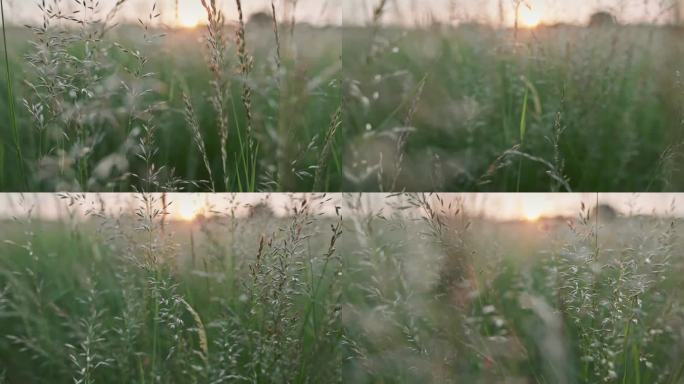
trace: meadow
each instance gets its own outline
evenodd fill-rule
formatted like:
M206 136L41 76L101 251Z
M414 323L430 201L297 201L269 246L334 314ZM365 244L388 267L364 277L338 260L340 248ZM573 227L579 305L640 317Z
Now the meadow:
M339 273L342 264L335 248L340 234L339 219L319 220L307 204L322 204L314 199L293 203L290 219L277 220L260 210L250 218L235 219L238 202L215 216L191 222L167 219L164 201L160 195L140 195L129 209L111 217L102 203L96 197L70 196L64 202L72 205L59 221L52 222L26 216L20 221L2 223L3 239L0 306L1 327L0 383L140 383L337 382L340 376ZM41 208L27 205L24 212Z
M111 209L106 196L61 195L61 213L50 220L41 215L45 207L15 194L14 218L0 221L0 372L1 383L100 383L347 382L598 383L684 383L684 292L681 219L671 215L651 216L622 211L616 216L594 208L599 199L584 202L573 216L504 221L478 216L459 195L292 195L278 214L265 203L245 203L239 195L224 196L225 204L207 208L204 214L183 219L168 213L175 202L159 194L136 195L128 206Z
M683 93L681 76L683 53L681 28L661 23L592 26L563 24L518 28L458 20L452 24L433 21L417 25L384 23L383 18L390 9L379 8L366 19L335 26L310 25L284 16L288 1L260 14L226 18L219 8L209 8L204 27L178 28L158 22L159 12L152 9L137 22L115 25L106 8L86 0L87 13L61 14L48 6L36 11L46 22L23 28L6 19L7 60L1 60L12 81L9 89L6 75L0 77L0 151L0 191L301 191L455 191L675 191L682 188Z
M568 24L540 25L534 28L501 28L487 24L424 22L416 26L383 25L383 12L390 13L390 2L380 2L386 9L379 7L367 26L348 26L343 33L343 77L345 81L345 111L343 122L351 150L345 153L345 191L504 191L513 192L582 191L675 191L682 188L682 128L682 29L664 25L609 25L588 27Z
M313 26L285 16L289 2L256 16L236 13L236 3L230 3L231 19L213 2L208 2L203 26L183 28L162 24L159 9L152 7L137 20L117 19L117 13L136 4L124 0L116 8L88 0L76 5L49 1L35 4L36 22L23 28L5 15L8 58L2 64L0 107L0 191L233 191L237 192L337 190L341 188L341 152L339 134L341 95L339 81L341 43L338 29ZM5 68L12 81L9 88Z

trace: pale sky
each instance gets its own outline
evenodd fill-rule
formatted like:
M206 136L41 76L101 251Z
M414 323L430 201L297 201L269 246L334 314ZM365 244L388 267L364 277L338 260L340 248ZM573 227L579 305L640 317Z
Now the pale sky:
M462 199L468 212L473 215L480 215L499 220L534 219L559 215L573 217L578 214L582 203L591 208L596 204L597 194L591 193L546 193L542 194L526 193L499 193L453 194L440 194L444 201ZM312 195L294 194L207 194L182 193L167 195L167 201L172 202L168 210L172 219L188 219L199 213L207 213L207 207L211 206L213 210L226 213L229 206L237 207L237 215L245 214L248 205L263 202L270 204L276 213L282 215L292 208L293 198L300 199L304 196L309 197L318 211L330 214L334 212L336 205L342 206L342 215L349 214L345 199L356 199L359 195L347 194L317 194L315 199L311 199ZM598 199L600 204L610 204L624 214L651 214L684 217L684 194L626 194L600 193ZM33 207L32 216L48 219L56 219L64 216L67 212L68 200L60 199L56 194L1 194L0 199L0 218L22 217ZM76 212L82 212L91 207L97 207L99 199L103 199L110 212L117 213L122 211L131 214L135 206L140 206L135 194L121 193L117 194L87 194L86 204L72 209ZM397 199L389 198L384 194L363 194L362 199L365 207L376 212L383 208L386 215L392 210L392 203L397 203Z
M317 24L341 24L340 0L297 0L295 18L299 20ZM152 4L156 2L161 12L161 21L172 26L175 22L175 0L128 0L122 9L122 15L130 20L135 20L140 17L145 18L152 8ZM40 12L36 4L42 0L4 0L6 5L6 19L11 23L21 25L40 20ZM179 19L189 20L206 19L206 14L200 0L179 0ZM270 10L271 0L242 0L244 13L249 15L255 12ZM236 5L234 0L216 0L229 21L235 21L237 17ZM283 17L286 7L290 7L292 0L274 0L279 17ZM49 4L55 2L60 3L63 9L67 10L75 5L72 0L45 0ZM116 1L112 0L100 0L101 9L109 10Z
M566 22L573 23L586 23L590 15L597 10L608 10L617 16L624 23L643 22L663 22L672 20L673 15L672 8L673 2L682 0L526 0L530 6L530 11L523 6L521 12L530 13L542 23ZM514 17L513 4L515 0L388 0L384 22L409 24L428 23L432 18L447 22L452 18L454 23L472 21L489 22L498 24L500 19L499 4L503 7L504 25L512 25ZM296 19L316 24L367 24L371 17L372 11L381 0L296 0ZM15 24L25 24L39 20L39 11L36 5L37 0L5 0L8 21ZM187 24L204 18L204 11L199 0L179 0L181 24ZM131 21L148 14L154 0L129 0L121 13ZM155 0L162 12L162 21L168 25L175 24L174 0ZM242 0L246 14L270 9L270 0ZM229 20L236 20L236 9L234 0L217 0ZM279 14L283 16L286 8L295 0L274 0ZM73 1L61 0L45 0L49 3L57 1L66 9L74 5ZM99 0L105 9L109 9L116 0Z
M618 17L621 22L630 23L635 22L670 21L673 16L672 8L673 2L682 0L527 0L533 12L538 15L542 23L566 22L571 23L586 23L592 13L598 10L608 10ZM388 0L387 11L384 22L424 23L433 17L444 22L454 18L454 22L473 21L499 23L499 3L503 5L505 25L512 25L514 18L514 0ZM343 0L343 22L359 24L367 23L379 0ZM530 12L524 9L520 12Z

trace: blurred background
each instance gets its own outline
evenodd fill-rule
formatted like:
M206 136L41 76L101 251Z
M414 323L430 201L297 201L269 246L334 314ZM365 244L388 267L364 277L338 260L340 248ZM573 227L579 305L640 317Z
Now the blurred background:
M128 2L119 15L119 21L135 22L142 15L146 15L154 4L157 4L157 8L163 15L155 22L169 25L176 25L188 27L206 23L206 13L200 0L137 0ZM280 8L285 5L292 7L287 12L301 22L316 24L339 24L341 20L341 5L338 1L326 0L277 0L273 3ZM41 1L5 0L6 19L10 23L22 25L39 21L40 17L37 6ZM271 0L253 0L244 2L243 10L247 16L260 12L270 13ZM229 20L237 20L237 14L233 1L218 1L217 4ZM71 9L78 7L74 2L59 1L60 6L67 12ZM99 2L103 7L108 8L115 4L116 0L103 0ZM45 3L51 3L54 1L50 0Z
M679 191L683 186L679 164L684 154L682 66L682 2L659 0L592 1L536 0L451 1L353 0L344 4L343 62L346 98L344 123L349 144L345 156L345 189L361 191L445 191L501 192L610 191Z
M442 193L427 198L461 206L468 217L499 221L534 221L562 218L573 221L584 206L590 208L599 205L608 207L621 217L646 216L680 218L684 217L684 194L672 193L654 194L600 193L483 193L476 194ZM200 217L220 216L230 211L240 217L247 217L254 206L265 206L277 216L288 216L293 206L303 198L314 197L325 200L325 204L316 205L317 213L333 217L336 212L335 207L344 206L346 201L360 198L370 210L386 209L388 214L396 213L396 201L402 200L396 196L379 193L369 194L278 194L260 193L238 194L174 193L151 194L158 201L165 200L167 216L172 220L192 221ZM0 217L7 219L24 216L29 210L35 219L56 220L68 216L67 212L72 209L74 199L81 200L81 195L37 193L0 194ZM127 193L83 194L88 207L95 209L106 208L103 212L114 217L124 212L133 213L140 200L140 195ZM401 212L413 215L421 215L419 209L400 209ZM79 216L87 211L75 209Z
M522 1L498 0L430 0L426 1L406 0L387 0L387 10L382 22L408 25L437 23L481 23L511 27L515 24L516 7L523 23L528 26L542 24L551 25L560 23L577 24L585 24L592 14L599 11L609 12L616 16L620 22L636 24L643 23L677 23L681 21L681 9L683 5L680 0L588 0L579 2L571 0L526 0ZM362 0L348 0L343 3L343 19L346 24L364 24L370 17L380 1Z

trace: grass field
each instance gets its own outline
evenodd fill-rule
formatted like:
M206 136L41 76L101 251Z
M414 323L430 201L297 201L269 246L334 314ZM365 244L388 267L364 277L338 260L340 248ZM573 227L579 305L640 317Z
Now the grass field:
M176 202L157 195L138 195L128 206L111 209L106 196L63 196L61 214L50 220L43 217L47 207L27 200L18 206L15 219L0 222L2 236L0 268L0 382L7 383L208 383L238 382L483 383L684 383L684 307L681 299L684 288L680 219L665 216L593 214L593 199L578 207L576 216L528 221L497 221L473 215L467 201L453 195L411 195L378 197L369 195L295 196L277 216L262 205L247 210L241 197L224 197L227 203L195 218L161 214Z
M0 367L4 383L106 383L334 382L340 377L341 331L339 324L339 283L340 259L334 248L339 230L331 232L327 224L337 225L335 218L318 221L306 205L297 204L298 213L289 219L276 220L265 214L236 221L229 207L215 219L191 222L165 219L161 196L140 196L130 210L115 218L104 215L97 198L75 197L70 212L77 216L91 209L88 220L79 222L65 217L62 223L37 220L17 223L2 222L2 231L8 241L2 247Z
M277 8L275 25L265 13L259 21L224 20L211 10L209 27L178 29L158 26L155 12L141 16L141 25L123 24L105 32L94 16L81 24L81 14L69 21L45 10L47 25L32 30L7 24L8 58L13 103L9 102L6 76L0 77L1 191L129 191L133 190L252 191L671 191L681 189L684 100L681 77L683 53L681 28L653 24L593 27L562 25L515 29L468 23L452 26L436 23L412 27L383 24L381 10L370 19L343 26L317 27L284 19Z
M115 26L113 22L105 23L110 8L88 0L88 12L58 14L56 8L35 9L35 14L44 16L45 24L30 28L9 25L6 30L9 71L13 87L13 99L10 103L5 72L8 63L3 59L0 99L0 136L2 143L0 158L0 191L153 191L178 190L227 191L283 191L340 190L342 182L341 143L336 132L340 122L341 94L339 80L341 43L338 30L288 20L248 22L248 14L241 20L226 19L219 9L208 8L209 26L192 29L161 27L157 9L140 16L140 23ZM279 6L274 15L279 19L283 13ZM135 5L123 2L122 8Z
M343 34L343 64L347 95L344 119L345 133L356 150L345 153L345 173L350 175L344 190L383 191L661 191L682 189L681 175L683 97L681 75L683 54L682 29L652 26L610 26L586 28L572 25L544 26L533 29L498 29L472 23L454 27L438 24L410 29L379 25L375 27L347 28Z

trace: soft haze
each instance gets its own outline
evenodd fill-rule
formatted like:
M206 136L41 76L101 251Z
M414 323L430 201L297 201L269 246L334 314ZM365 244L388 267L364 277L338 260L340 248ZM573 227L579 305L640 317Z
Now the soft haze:
M445 203L463 201L465 209L470 215L481 216L499 220L533 219L558 216L576 217L582 204L590 208L598 204L610 204L624 215L651 215L684 217L684 193L676 194L564 193L478 193L472 194L444 193L439 195ZM334 214L336 205L342 207L341 214L346 215L347 203L359 201L366 211L389 213L401 202L397 198L382 194L299 194L220 194L172 193L167 195L167 201L171 202L168 211L172 218L182 218L190 213L197 214L228 213L230 207L234 207L238 215L246 213L249 206L263 202L269 204L277 215L283 215L290 211L295 204L305 197L319 213ZM6 194L0 198L0 218L25 216L28 210L32 209L32 216L50 219L65 217L69 201L52 194ZM87 204L70 208L74 213L81 213L90 207L98 209L101 198L111 214L131 213L139 204L140 195L129 193L112 194L87 194ZM161 194L154 194L160 200Z
M533 10L540 14L542 23L551 24L559 22L574 23L585 23L593 12L606 9L616 15L621 22L630 23L659 23L668 22L673 19L673 4L678 0L528 0ZM472 21L499 24L501 19L499 8L500 0L389 0L383 21L388 23L417 24L425 24L435 20L455 23ZM378 0L297 0L295 19L315 24L365 24L369 22L373 8L377 6ZM39 12L35 0L6 0L9 21L15 24L23 24L38 21ZM130 21L148 14L154 0L129 0L121 14ZM165 24L173 24L175 20L174 0L157 0ZM245 13L249 15L256 12L270 9L270 0L243 0ZM512 26L514 18L513 0L501 0L504 25ZM218 1L221 7L230 20L236 20L235 2L231 0ZM181 13L186 6L192 13L200 4L200 0L178 0ZM292 5L291 0L275 0L276 6L283 17L286 8ZM108 10L115 0L101 0L102 5ZM73 1L61 1L64 7L73 6Z
M674 17L673 5L677 0L528 0L533 10L539 13L543 24L551 24L559 22L572 23L586 23L592 13L598 10L607 10L616 15L621 22L630 23L654 22L659 23L671 21ZM392 23L415 24L425 24L435 19L446 23L451 19L453 23L474 21L487 23L500 24L499 0L388 0L387 10L383 21ZM378 0L345 0L343 7L343 19L345 23L364 24L370 20L373 8L377 6ZM513 25L514 15L514 0L502 0L504 25Z
M317 24L339 24L341 20L340 2L336 0L298 0L295 13L296 20ZM7 8L7 19L14 24L25 24L38 21L40 14L36 0L5 0ZM129 0L122 9L121 16L130 21L148 15L155 0ZM156 0L162 14L161 19L166 24L173 25L175 20L175 0ZM270 0L249 0L243 2L244 12L248 15L261 11L270 10ZM228 20L237 20L237 12L234 0L219 0L218 3L226 15ZM201 8L201 0L179 0L179 12L196 12L197 8ZM291 7L291 2L284 0L275 0L274 2L281 18L285 15L286 9ZM108 10L115 4L115 0L100 0L103 9ZM73 7L73 1L60 1L63 8Z

